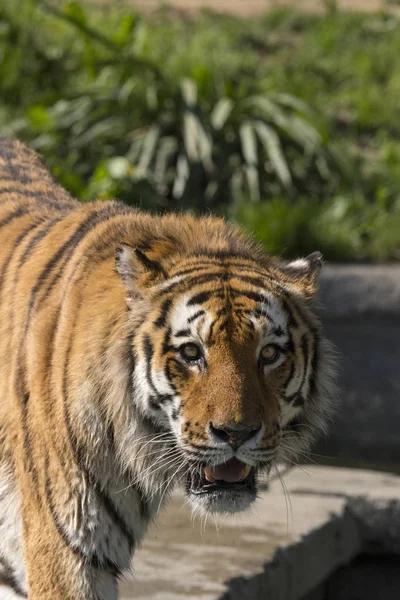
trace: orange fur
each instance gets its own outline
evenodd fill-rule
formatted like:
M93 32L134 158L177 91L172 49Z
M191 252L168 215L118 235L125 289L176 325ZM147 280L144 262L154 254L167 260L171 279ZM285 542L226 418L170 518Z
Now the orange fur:
M180 445L196 450L209 443L208 423L221 427L234 423L256 428L261 422L265 425L260 449L277 449L287 431L280 421L282 391L291 373L313 371L320 328L308 302L315 292L320 259L292 268L264 255L257 245L220 219L173 215L151 216L115 202L79 204L54 182L36 154L18 142L2 139L0 145L0 464L18 490L23 528L21 544L27 571L27 584L31 600L116 598L116 576L129 565L129 558L168 485L184 474L182 465L162 459L162 451L176 451L177 442L160 415L160 406L154 406L154 417L137 406L132 388L147 376L144 370L131 384L136 362L150 364L155 375L167 372L181 401L174 415ZM297 324L292 331L293 352L284 364L265 378L255 359L258 338L241 315L255 310L254 290L261 279L265 293L288 305ZM182 366L168 337L169 313L180 299L204 292L202 307L215 316L219 334L207 333L207 368L200 372ZM326 384L318 379L312 384L322 390L322 401L310 396L295 412L313 415L315 431L321 428L330 395ZM156 456L160 456L161 473L151 471ZM120 248L121 261L115 266L115 251ZM214 298L215 287L221 286L221 295ZM320 354L330 354L324 345ZM160 395L159 403L170 401Z

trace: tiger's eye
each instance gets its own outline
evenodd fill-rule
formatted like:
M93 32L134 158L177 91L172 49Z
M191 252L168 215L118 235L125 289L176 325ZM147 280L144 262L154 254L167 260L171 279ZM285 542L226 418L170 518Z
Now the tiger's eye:
M189 343L182 345L180 348L180 352L184 359L190 362L194 362L199 360L202 356L202 353L200 348L194 343Z
M280 352L279 348L276 346L272 344L268 344L261 349L260 356L263 362L267 364L270 364L274 362L278 359Z

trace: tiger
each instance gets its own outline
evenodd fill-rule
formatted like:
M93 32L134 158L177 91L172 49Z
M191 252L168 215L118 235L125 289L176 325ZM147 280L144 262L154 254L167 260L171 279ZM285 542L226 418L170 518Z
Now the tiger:
M176 487L181 486L194 511L204 515L233 514L247 510L256 499L258 482L281 463L291 464L302 458L317 435L325 430L335 403L335 354L324 334L316 311L318 279L323 260L319 252L290 262L268 256L253 238L220 217L177 214L151 214L115 201L78 202L57 183L36 152L14 139L0 138L0 598L39 600L117 600L119 576L130 569L132 558L149 525Z

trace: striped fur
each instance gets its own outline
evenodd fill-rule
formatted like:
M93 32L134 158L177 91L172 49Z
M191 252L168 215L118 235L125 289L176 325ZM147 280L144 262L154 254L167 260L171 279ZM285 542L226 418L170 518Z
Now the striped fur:
M16 141L0 139L0 598L28 597L32 600L110 600L117 597L117 576L129 567L131 557L148 524L175 484L207 465L217 465L236 457L256 470L269 470L277 460L295 460L325 426L333 401L332 354L311 307L321 261L318 255L284 265L264 255L254 243L220 219L183 216L151 216L115 202L79 204L54 182L36 154ZM209 423L259 425L258 433L236 451L213 436ZM246 502L211 503L191 497L195 510L234 512L246 508ZM182 344L196 343L203 355L196 365L182 360ZM280 349L274 365L261 363L261 348L272 344Z

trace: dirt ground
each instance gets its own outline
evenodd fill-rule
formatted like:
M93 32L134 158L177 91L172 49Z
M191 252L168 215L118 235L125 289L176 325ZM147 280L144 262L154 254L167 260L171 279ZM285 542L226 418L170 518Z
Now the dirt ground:
M309 10L324 10L331 3L330 0L113 0L114 4L135 6L140 10L150 11L154 10L160 6L168 4L179 10L183 10L192 12L202 8L210 8L222 12L226 12L242 16L249 16L265 12L268 8L286 5L291 5ZM337 7L343 9L352 9L364 11L371 11L380 9L389 4L384 0L336 0ZM104 4L110 2L110 0L89 0L90 3Z

